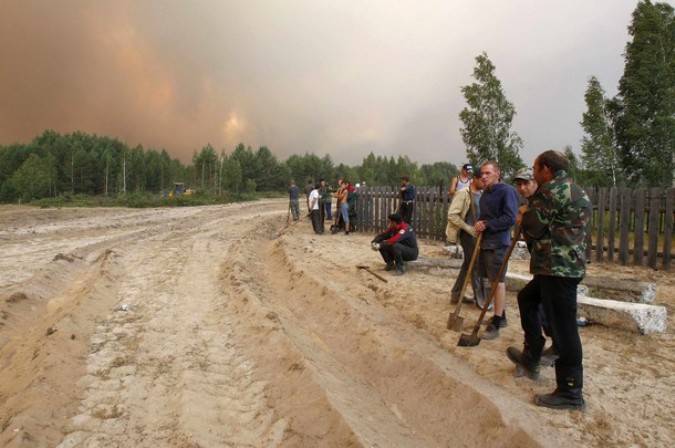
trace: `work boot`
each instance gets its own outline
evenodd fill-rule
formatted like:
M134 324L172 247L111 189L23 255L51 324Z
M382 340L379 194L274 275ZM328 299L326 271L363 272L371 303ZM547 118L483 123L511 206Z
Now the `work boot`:
M540 361L540 365L545 366L554 366L556 361L559 357L557 351L553 345L542 352Z
M501 326L501 316L494 315L492 318L492 322L488 325L485 331L482 336L482 339L489 340L496 339L499 335L499 329Z
M506 317L506 313L504 310L504 312L500 319L499 324L499 328L503 328L509 325ZM483 325L487 325L489 326L493 321L493 316L486 321L483 322Z
M396 269L396 267L393 261L386 263L385 271L391 271L395 269Z
M585 410L585 402L582 395L581 388L577 388L563 389L557 388L554 392L550 394L535 395L535 405L545 407L555 409Z
M527 355L523 352L522 352L515 347L509 346L506 353L508 357L520 370L526 376L530 379L535 380L539 379L539 372L540 368L538 363L531 361Z
M454 305L458 303L459 301L459 294L457 293L451 293L451 298L450 303ZM468 304L466 303L471 303L474 301L473 300L465 296L462 299L463 303Z
M405 274L405 268L403 264L398 264L396 268L396 270L395 275L400 276Z
M585 402L582 395L583 377L581 374L572 374L562 375L563 369L556 365L556 374L557 386L554 392L550 394L535 395L535 405L556 409L562 409L583 410L585 407Z

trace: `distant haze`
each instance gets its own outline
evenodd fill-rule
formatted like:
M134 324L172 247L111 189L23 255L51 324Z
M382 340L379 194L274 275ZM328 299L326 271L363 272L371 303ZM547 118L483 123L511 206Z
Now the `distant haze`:
M543 149L571 146L578 152L582 132L579 122L585 109L584 94L590 76L596 75L609 96L614 96L624 67L623 51L629 38L627 31L637 0L570 0L562 1L510 0L417 1L389 0L352 1L304 0L183 1L173 0L0 0L0 144L25 143L48 128L64 134L77 131L119 138L131 147L166 149L171 156L186 162L207 143L229 154L240 141L255 150L266 145L281 161L293 154L330 154L334 162L358 165L369 152L384 156L406 155L418 163L445 161L461 165L467 156L459 132L462 124L458 116L466 104L459 87L471 83L475 57L485 50L493 63L507 98L514 104L517 114L512 128L525 142L521 155L527 164Z

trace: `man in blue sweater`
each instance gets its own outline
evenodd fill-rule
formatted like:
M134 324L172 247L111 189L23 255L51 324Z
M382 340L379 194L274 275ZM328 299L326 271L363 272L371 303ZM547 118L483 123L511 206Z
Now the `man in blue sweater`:
M511 242L511 228L515 224L518 213L518 195L513 187L501 182L501 173L499 165L494 161L489 161L481 166L481 177L485 185L479 204L480 214L474 230L478 233L483 233L483 237L479 255L479 275L483 278L487 277L491 285L497 277L502 263L507 263L504 259L508 248ZM506 326L505 301L506 290L505 286L506 266L499 280L497 288L494 294L494 314L481 338L489 340L499 336L499 329Z

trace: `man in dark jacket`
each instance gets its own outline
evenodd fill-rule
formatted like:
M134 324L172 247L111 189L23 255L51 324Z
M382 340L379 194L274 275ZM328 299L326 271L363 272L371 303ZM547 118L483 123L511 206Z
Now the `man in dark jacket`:
M479 275L483 278L487 277L491 285L496 280L503 263L505 267L498 279L496 291L494 293L494 314L481 338L488 340L499 336L499 329L507 325L505 310L506 291L505 287L506 265L509 260L505 260L507 249L511 242L511 227L515 224L518 213L518 198L515 189L511 186L501 182L501 173L499 165L494 161L488 161L481 166L481 178L485 185L479 204L480 214L477 222L474 227L477 233L484 233L478 259Z
M379 251L386 264L385 270L390 271L396 269L395 275L403 275L405 272L404 261L412 261L417 259L418 255L418 248L415 233L408 223L405 222L400 214L394 213L389 216L389 226L372 240L371 246L374 251Z
M401 179L401 185L399 190L401 203L400 203L398 212L406 223L410 224L413 216L415 199L416 199L416 188L412 185L408 176L403 176Z

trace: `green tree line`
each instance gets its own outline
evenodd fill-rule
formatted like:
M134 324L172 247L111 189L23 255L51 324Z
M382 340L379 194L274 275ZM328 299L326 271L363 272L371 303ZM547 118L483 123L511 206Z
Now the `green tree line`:
M145 149L140 146L131 148L117 139L78 132L62 135L52 130L47 130L27 144L15 144L0 147L0 201L4 203L70 195L116 196L131 193L148 193L160 194L171 189L175 181L185 182L192 189L214 195L237 194L285 190L291 178L301 185L322 178L333 184L337 178L349 178L353 183L366 182L370 185L396 185L400 176L406 175L420 185L444 185L459 171L454 164L442 162L419 166L407 157L376 157L372 152L363 159L363 164L357 166L335 165L329 155L320 158L313 154L293 155L280 162L266 146L255 150L241 143L228 153L225 149L218 151L209 143L194 153L191 164L185 165L177 159L172 159L165 150Z

